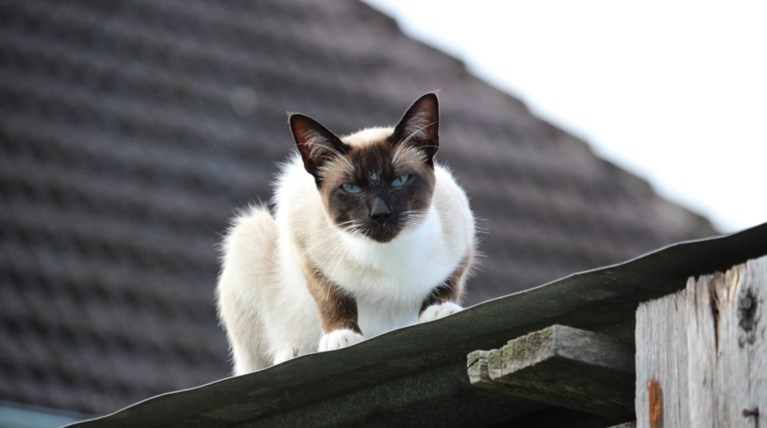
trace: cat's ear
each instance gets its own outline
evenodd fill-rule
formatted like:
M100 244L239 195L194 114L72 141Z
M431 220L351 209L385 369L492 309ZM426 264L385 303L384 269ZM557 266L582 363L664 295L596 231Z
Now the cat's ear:
M436 94L432 93L427 93L413 103L396 126L393 136L392 143L401 143L406 142L415 146L426 154L427 163L431 165L439 146L439 138L438 134L439 124L439 113L438 100Z
M347 153L348 147L337 136L315 120L300 114L291 114L289 118L289 122L295 142L304 162L305 169L314 176L318 186L322 178L320 172L322 166L328 161L333 159L338 156L342 156Z

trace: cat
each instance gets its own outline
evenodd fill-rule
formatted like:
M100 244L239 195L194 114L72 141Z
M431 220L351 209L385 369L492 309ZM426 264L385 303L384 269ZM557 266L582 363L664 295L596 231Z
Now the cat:
M394 128L368 128L340 138L312 118L299 114L290 115L289 124L299 152L283 165L274 189L274 215L264 205L254 206L235 218L223 242L222 268L217 288L218 313L230 342L236 375L251 372L307 353L339 349L395 328L438 319L462 310L459 301L475 258L475 221L465 193L448 170L434 161L439 145L439 111L437 95L429 92L414 102Z

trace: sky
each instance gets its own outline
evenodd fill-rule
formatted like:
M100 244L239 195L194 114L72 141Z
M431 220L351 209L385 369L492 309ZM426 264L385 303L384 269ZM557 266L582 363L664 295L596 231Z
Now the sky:
M396 18L405 33L464 61L472 73L524 101L535 114L589 142L596 154L649 181L659 194L708 217L722 233L741 230L767 221L767 56L767 1L680 1L550 0L449 2L434 0L365 0L372 5Z

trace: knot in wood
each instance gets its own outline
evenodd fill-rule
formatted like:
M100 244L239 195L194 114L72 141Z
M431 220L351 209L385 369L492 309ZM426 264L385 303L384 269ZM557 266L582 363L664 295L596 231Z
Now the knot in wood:
M746 343L750 344L754 344L756 337L755 331L759 318L758 308L759 302L754 290L750 287L740 293L738 304L738 325L741 331L738 342L739 346L743 347Z

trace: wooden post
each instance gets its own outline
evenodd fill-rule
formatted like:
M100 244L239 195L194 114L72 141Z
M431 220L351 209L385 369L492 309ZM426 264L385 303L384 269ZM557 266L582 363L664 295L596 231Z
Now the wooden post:
M636 405L637 427L643 428L702 427L767 427L767 273L767 256L734 267L726 272L689 279L685 290L639 305L636 315Z

